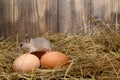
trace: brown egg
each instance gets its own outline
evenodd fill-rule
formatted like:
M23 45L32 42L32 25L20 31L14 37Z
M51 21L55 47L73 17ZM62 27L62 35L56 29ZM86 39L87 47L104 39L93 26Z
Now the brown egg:
M30 53L36 55L39 59L47 52L42 51L34 51L36 52L32 52Z
M13 71L17 71L28 72L34 70L32 69L36 69L40 67L40 60L39 60L37 56L36 58L36 56L32 54L31 54L28 53L24 54L20 56L16 59L15 60L13 63L13 67L12 65L13 69Z
M68 61L68 57L62 53L58 52L49 52L45 54L41 57L40 61L41 65L47 68L51 68L51 69L60 67L61 66L65 65Z

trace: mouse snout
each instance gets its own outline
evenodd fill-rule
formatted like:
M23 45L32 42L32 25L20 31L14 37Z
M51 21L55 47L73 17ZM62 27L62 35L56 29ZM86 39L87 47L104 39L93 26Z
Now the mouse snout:
M18 51L21 50L21 47L17 46L19 47L16 47L17 52Z

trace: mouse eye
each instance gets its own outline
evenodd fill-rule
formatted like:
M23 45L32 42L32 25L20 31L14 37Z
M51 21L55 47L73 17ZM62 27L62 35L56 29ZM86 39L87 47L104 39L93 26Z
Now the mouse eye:
M22 45L24 44L20 44L20 47L24 46Z

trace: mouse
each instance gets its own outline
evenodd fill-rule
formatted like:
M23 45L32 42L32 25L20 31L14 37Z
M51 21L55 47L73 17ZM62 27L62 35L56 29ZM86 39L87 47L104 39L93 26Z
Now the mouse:
M19 50L23 48L25 48L29 49L30 54L32 52L40 51L47 52L53 51L52 50L52 49L50 41L44 38L40 37L35 38L31 38L29 39L25 37L24 41L18 45L17 49Z

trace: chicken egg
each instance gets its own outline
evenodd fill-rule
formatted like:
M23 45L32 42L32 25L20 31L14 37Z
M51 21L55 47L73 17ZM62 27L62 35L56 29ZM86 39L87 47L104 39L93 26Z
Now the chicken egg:
M60 67L64 65L68 62L69 59L68 58L65 54L58 52L48 52L42 56L40 60L41 65L47 68L50 68L51 69Z
M46 52L42 51L34 51L36 52L32 52L30 53L36 56L40 59Z
M22 55L15 59L15 62L14 60L12 67L14 72L15 71L18 72L16 71L28 72L34 70L32 69L36 69L40 67L40 61L37 56L34 55L29 53L26 53Z

